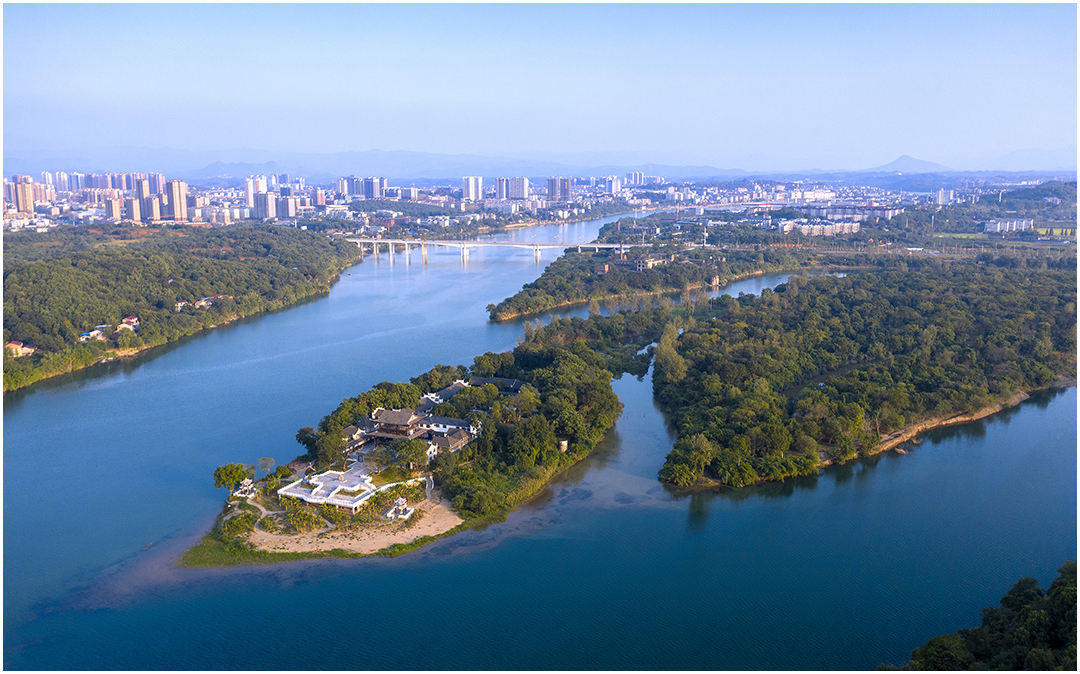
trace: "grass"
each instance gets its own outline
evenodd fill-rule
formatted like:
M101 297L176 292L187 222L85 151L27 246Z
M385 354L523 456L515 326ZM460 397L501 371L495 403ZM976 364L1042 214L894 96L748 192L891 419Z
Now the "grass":
M394 482L402 481L410 478L410 474L395 466L393 466L371 476L373 484L377 487L385 485Z
M983 233L935 233L933 238L952 238L975 239L988 239L987 234Z

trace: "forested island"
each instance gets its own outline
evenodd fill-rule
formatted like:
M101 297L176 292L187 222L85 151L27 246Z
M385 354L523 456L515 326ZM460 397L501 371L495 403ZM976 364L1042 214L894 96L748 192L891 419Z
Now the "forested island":
M407 489L408 482L427 477L449 501L457 516L446 516L431 536L409 530L416 520L387 525L384 512L390 503L380 490L353 511L330 503L318 505L278 494L283 480L292 474L288 469L270 472L253 484L258 493L249 498L229 497L239 508L228 505L210 533L179 560L183 566L209 566L273 562L324 556L396 555L476 524L501 519L510 509L540 491L552 476L588 455L619 417L622 408L611 387L612 373L604 369L604 360L579 339L566 346L522 344L510 352L479 355L471 367L439 365L407 382L384 382L357 396L346 399L314 427L300 428L296 439L306 450L296 461L311 463L307 477L332 469L339 476L348 467L371 475L372 484L399 487L408 507L428 501L440 507L441 496ZM470 386L462 386L448 399L427 410L439 424L459 418L476 431L462 447L430 453L438 443L409 436L394 439L372 432L373 444L357 452L358 427L369 426L380 410L402 411L409 418L427 396L469 376L482 378ZM219 468L216 484L233 488L245 477L256 477L256 466L231 465ZM277 541L310 533L303 551L282 545L281 552L251 543L252 535ZM385 547L357 553L371 539L386 542ZM501 390L495 382L511 386L513 391Z
M917 424L936 425L956 415L972 415L1019 393L1076 378L1076 269L1009 268L1009 262L1001 258L986 265L927 261L904 271L854 273L844 277L793 278L774 292L766 290L759 296L722 297L710 304L711 317L686 325L681 334L669 325L655 350L654 390L658 401L672 417L680 436L659 475L675 485L720 484L734 487L816 472L821 459L840 462L879 451L887 434Z
M536 281L526 284L521 291L497 304L488 305L487 309L492 320L506 320L569 305L612 298L659 294L716 285L721 286L748 275L811 268L815 262L813 256L804 252L754 251L693 251L677 252L675 247L631 248L628 254L631 258L651 255L664 262L651 268L639 270L619 265L618 251L608 253L568 252L550 264Z
M1076 560L1065 562L1058 570L1059 574L1045 591L1034 578L1023 578L1001 599L999 607L982 609L981 626L934 638L912 652L910 661L900 668L882 664L878 669L885 671L912 670L923 671L989 670L1077 671L1077 593Z
M238 317L284 307L306 297L327 291L334 277L360 257L356 244L297 229L269 227L204 228L179 225L151 229L118 227L107 231L90 228L64 228L45 233L4 233L4 343L18 342L35 348L32 354L20 356L8 347L4 354L4 391L20 388L40 379L85 367L105 358L126 355L166 343ZM120 330L124 316L137 318L136 329Z

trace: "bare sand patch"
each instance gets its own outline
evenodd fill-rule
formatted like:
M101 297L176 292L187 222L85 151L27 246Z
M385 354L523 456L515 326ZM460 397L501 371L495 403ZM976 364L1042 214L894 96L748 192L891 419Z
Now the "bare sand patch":
M396 543L405 544L422 537L441 534L461 524L463 520L445 503L426 500L416 506L417 514L422 513L420 520L407 529L408 521L383 523L351 531L342 531L331 529L297 535L272 534L262 531L256 531L249 535L249 540L257 549L273 552L307 552L328 551L336 548L357 553L373 553Z

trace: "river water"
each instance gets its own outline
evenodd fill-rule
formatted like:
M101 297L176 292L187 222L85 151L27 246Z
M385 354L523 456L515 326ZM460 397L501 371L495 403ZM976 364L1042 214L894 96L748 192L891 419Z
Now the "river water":
M674 438L652 400L650 379L625 376L613 384L626 409L616 427L593 453L502 523L461 534L395 559L325 560L232 569L184 570L171 565L212 523L226 494L212 487L211 471L222 463L271 457L283 464L301 452L294 433L380 380L403 381L437 364L469 364L480 352L512 349L523 322L489 323L485 309L535 278L559 252L546 250L539 265L529 249L475 249L465 265L456 250L429 250L429 265L370 258L346 271L328 295L273 314L242 320L123 363L112 363L42 383L4 398L4 664L10 669L867 669L883 661L898 664L931 636L978 624L979 609L995 603L1023 575L1048 585L1062 561L1076 558L1076 389L1040 393L1022 405L977 422L926 434L907 456L891 453L823 471L823 475L736 491L675 495L654 479ZM517 231L515 239L577 243L590 240L606 220ZM758 292L787 278L779 274L733 284L723 292ZM586 315L581 306L558 314Z

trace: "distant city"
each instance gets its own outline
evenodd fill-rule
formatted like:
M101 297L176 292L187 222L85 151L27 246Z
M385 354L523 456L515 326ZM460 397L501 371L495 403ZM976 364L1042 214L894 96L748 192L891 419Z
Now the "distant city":
M127 222L143 226L176 223L215 227L241 222L302 227L305 221L341 220L350 233L378 234L390 228L417 225L438 228L475 220L510 221L541 216L546 220L564 220L587 215L597 207L630 211L661 207L687 208L700 214L715 210L755 213L792 207L813 218L857 222L870 218L891 218L910 205L974 203L984 198L998 198L1005 187L1040 184L1041 180L1024 180L1001 185L972 179L964 189L917 193L808 180L781 181L758 180L671 182L662 177L632 171L620 176L527 178L466 176L457 184L423 188L390 185L386 177L341 176L334 184L308 185L304 178L283 174L251 175L238 185L197 187L159 173L90 173L47 171L38 176L16 175L4 182L4 229L45 231L63 225ZM416 216L394 210L393 205L373 211L349 207L353 203L372 200L443 207L448 214Z

